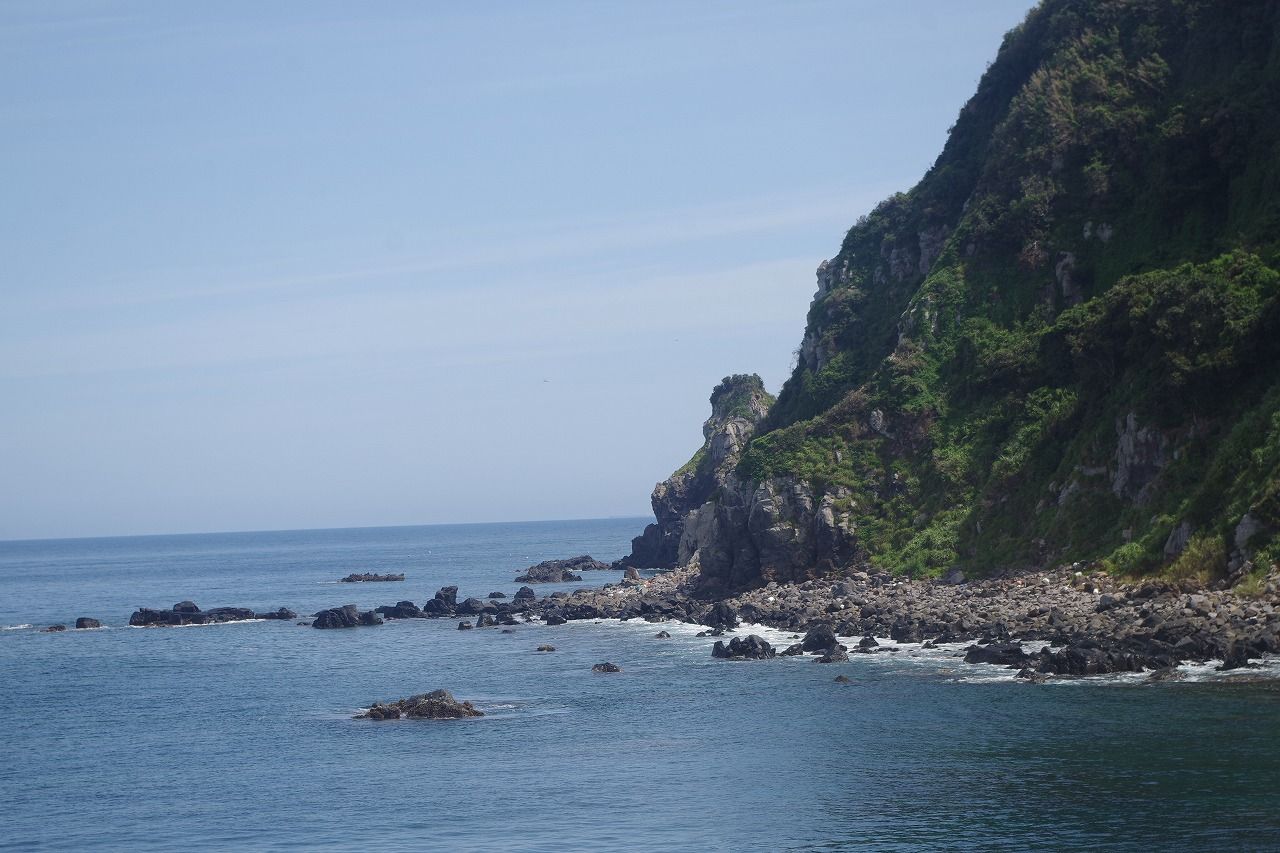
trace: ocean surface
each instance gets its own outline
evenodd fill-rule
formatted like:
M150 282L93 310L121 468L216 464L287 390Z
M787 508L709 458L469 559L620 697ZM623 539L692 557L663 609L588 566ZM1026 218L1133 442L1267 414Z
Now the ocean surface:
M458 631L456 619L389 622L385 626L321 631L281 621L150 629L125 627L133 609L192 599L202 606L290 607L302 614L351 602L364 608L408 598L420 604L444 584L457 584L463 596L516 591L515 574L543 559L588 553L607 561L621 556L644 519L606 520L16 542L0 542L0 849L267 849L600 851L605 850L1280 850L1280 690L1275 683L1223 684L1204 666L1183 682L1147 684L1131 677L1089 679L1038 686L1013 681L1008 670L962 664L957 649L887 651L831 666L796 658L740 663L714 660L693 626L609 622ZM475 702L487 715L475 720L375 722L351 719L362 706L440 688ZM405 583L336 584L338 577L364 571L406 573ZM48 634L37 629L81 616L102 619L104 629ZM608 659L624 668L618 675L593 675L591 665ZM617 572L588 573L590 586L617 579Z

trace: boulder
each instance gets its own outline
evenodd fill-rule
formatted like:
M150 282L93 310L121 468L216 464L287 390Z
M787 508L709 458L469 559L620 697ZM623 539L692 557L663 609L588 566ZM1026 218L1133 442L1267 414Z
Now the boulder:
M102 627L101 622L96 619L88 617L78 617L75 623L75 629L90 629Z
M732 629L738 627L739 619L737 611L725 602L721 601L715 604L702 619L702 623L714 629Z
M1224 656L1224 663L1216 669L1220 671L1226 671L1249 666L1249 656L1250 650L1247 643L1238 639L1230 644Z
M545 644L537 647L536 651L541 652L553 652L557 650L553 645Z
M317 612L311 626L320 629L349 628L364 626L380 625L384 623L381 615L372 611L359 612L355 604L350 604L340 607L327 609Z
M662 639L667 639L672 636L665 630L663 630L658 632L655 636L655 638Z
M815 658L814 662L823 664L839 662L845 662L849 660L847 652L842 645L837 645L825 650L820 657Z
M733 637L727 645L722 641L717 641L712 650L712 657L731 660L757 660L773 658L776 652L769 643L757 635L752 634L746 637Z
M805 652L816 652L825 650L837 645L838 641L833 628L825 623L813 627L806 633L801 645Z
M514 602L529 601L536 599L536 593L530 586L521 586L514 595Z
M460 621L457 627L458 630L470 630L474 627L470 621L462 620L464 621Z
M62 624L53 624L41 630L47 633L63 632L67 630L66 625Z
M478 598L470 597L457 606L456 612L461 615L476 615L485 612L486 606L485 602Z
M504 599L508 597L506 594L500 591L492 591L487 597L491 600Z
M1025 652L1019 643L992 643L984 646L974 645L967 648L964 659L966 663L981 663L1023 668L1030 659L1030 655Z
M592 672L597 673L618 673L623 672L621 668L615 664L610 662L603 662L593 665Z
M847 684L852 683L848 676L844 675L837 675L834 680L836 683Z
M254 618L266 620L292 620L297 618L298 614L290 609L282 607L276 610L262 613L256 613Z
M375 608L375 612L381 614L387 618L399 619L416 618L420 618L426 615L423 611L418 608L412 601L407 600L403 600L394 605L385 605Z
M801 643L797 643L789 646L779 654L783 656L795 656L802 655L804 652L803 647Z
M470 702L457 700L446 690L437 690L429 693L414 696L388 703L376 703L365 712L354 717L358 719L389 720L402 718L415 719L455 719L484 716L483 712L479 711Z
M561 613L554 611L548 611L544 616L545 625L552 626L565 624L567 620Z

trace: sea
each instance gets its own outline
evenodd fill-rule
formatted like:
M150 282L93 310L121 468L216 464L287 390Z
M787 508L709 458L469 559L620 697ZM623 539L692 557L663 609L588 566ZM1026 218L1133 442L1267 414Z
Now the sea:
M607 561L623 555L645 519L598 520L0 542L0 850L442 850L511 851L1280 850L1280 681L1237 683L1214 676L1212 666L1188 667L1185 680L1155 684L1129 675L1026 684L1004 669L961 662L962 647L903 646L829 666L794 657L748 663L715 660L696 626L607 621L459 631L456 620L409 620L345 630L317 630L291 622L260 621L180 628L129 628L130 612L191 599L201 606L289 607L303 614L351 602L364 609L409 598L420 604L449 583L464 597L516 592L515 575L534 562L586 553ZM486 716L469 720L376 722L352 719L364 706L441 688L476 704ZM404 583L336 583L351 572L403 572ZM102 629L44 633L40 628L83 616L101 619ZM616 572L593 572L582 584L616 582ZM747 626L778 645L791 635ZM603 660L620 665L621 674L592 673ZM540 594L582 585L544 585Z

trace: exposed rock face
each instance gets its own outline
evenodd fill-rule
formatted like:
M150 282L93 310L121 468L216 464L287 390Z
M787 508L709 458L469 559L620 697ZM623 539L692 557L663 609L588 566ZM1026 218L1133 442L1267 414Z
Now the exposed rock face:
M468 701L458 701L446 690L437 690L429 693L414 696L388 703L376 703L364 713L356 715L354 719L392 720L404 718L413 719L455 719L485 716Z
M620 561L622 565L665 568L697 564L708 592L748 588L773 581L788 582L813 578L846 565L860 555L847 509L847 492L837 488L817 497L810 485L790 478L777 478L758 483L739 478L736 469L742 453L766 413L770 400L757 375L727 377L711 394L712 414L704 425L704 443L693 463L656 487L651 500L657 521L634 540L632 554Z
M364 582L401 582L405 580L405 574L383 574L369 573L355 574L353 573L341 579L341 582L347 583Z
M632 541L632 553L619 561L620 565L642 568L674 568L680 561L680 543L688 514L708 501L719 487L729 478L743 448L768 410L771 401L758 374L727 376L713 391L711 397L712 414L703 425L704 443L689 464L655 487L650 500L657 521Z
M358 611L357 605L350 604L340 607L323 610L316 613L311 627L320 629L343 628L350 628L360 626L370 626L383 624L383 617L374 611Z
M1126 498L1140 504L1146 501L1148 494L1148 487L1167 463L1167 441L1161 433L1152 427L1139 427L1136 415L1131 411L1125 418L1117 421L1116 428L1118 439L1115 457L1116 467L1112 480L1112 490L1117 497Z
M589 554L567 559L545 561L527 569L525 573L515 578L516 582L525 583L555 583L573 581L581 581L582 577L574 572L605 570L611 569L612 565L593 559Z
M183 601L176 604L169 610L158 610L142 607L130 616L129 626L175 626L193 624L210 624L259 618L283 618L272 616L258 616L250 608L228 607L221 607L203 611L192 601ZM294 618L297 614L293 614L285 618ZM292 613L283 609L283 612Z

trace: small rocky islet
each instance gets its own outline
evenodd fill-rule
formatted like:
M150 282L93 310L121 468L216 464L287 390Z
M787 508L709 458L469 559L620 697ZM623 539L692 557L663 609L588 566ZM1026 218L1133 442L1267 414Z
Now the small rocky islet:
M612 570L616 566L596 560L589 555L581 555L573 558L545 561L531 566L522 574L515 578L516 583L554 583L582 581L583 577L576 572Z
M358 719L368 719L381 721L404 719L430 719L434 720L471 718L484 716L483 712L479 710L469 701L459 701L447 690L440 689L386 703L373 703L368 709L353 718Z
M207 610L203 610L191 600L185 600L174 604L169 610L164 610L140 607L129 617L128 625L137 627L199 625L251 620L289 620L297 618L297 613L284 607L271 611L258 613L249 608L237 607L218 607ZM101 627L99 623L89 627Z
M352 573L340 579L341 583L378 582L402 582L406 579L404 573L389 573L385 574L369 573Z

